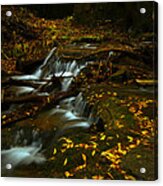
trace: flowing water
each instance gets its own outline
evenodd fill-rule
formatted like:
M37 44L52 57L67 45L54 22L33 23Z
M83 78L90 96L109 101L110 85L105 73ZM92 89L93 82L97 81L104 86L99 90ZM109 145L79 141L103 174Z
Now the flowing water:
M39 113L32 121L33 124L39 125L39 127L46 128L55 132L54 138L56 139L72 129L73 133L75 129L78 132L89 129L93 122L97 122L98 118L93 117L95 111L91 110L88 111L87 105L83 97L81 92L76 97L72 97L64 99L58 104ZM10 77L16 81L30 81L34 84L46 84L46 80L50 80L53 76L58 77L63 77L61 82L61 86L60 91L67 91L71 85L74 78L79 74L82 69L86 67L89 62L78 62L74 60L67 62L63 62L55 56L55 52L56 48L54 47L50 52L47 57L44 61L42 65L32 74L15 76ZM46 160L42 153L43 150L42 145L44 139L35 138L36 133L34 132L25 135L24 132L17 131L13 143L9 149L2 150L2 169L6 169L6 165L10 163L12 164L12 169L20 165L28 165L32 163L40 164L45 162ZM39 90L29 86L11 86L9 88L13 96L17 96L26 95L34 92L40 94ZM32 141L29 142L27 135L32 135ZM52 92L48 92L45 91L40 93L48 95ZM10 108L15 108L12 104ZM30 122L28 119L26 123ZM20 140L23 143L19 143Z

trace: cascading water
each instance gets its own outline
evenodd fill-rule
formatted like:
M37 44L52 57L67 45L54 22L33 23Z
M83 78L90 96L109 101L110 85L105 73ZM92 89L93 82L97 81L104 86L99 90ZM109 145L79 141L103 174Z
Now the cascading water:
M69 86L70 86L74 76L75 78L79 73L86 65L87 64L78 64L75 60L71 62L64 62L63 64L63 62L59 60L55 62L55 68L54 73L56 77L60 77L61 76L65 77L62 82L62 90L64 91L68 90Z
M56 128L56 137L63 135L67 130L72 129L78 128L82 131L88 129L95 120L92 116L93 115L91 111L87 118L84 114L87 105L83 98L82 93L79 93L77 97L73 97L67 98L63 100L56 106L52 108L47 111L41 112L34 120L33 118L33 123L39 123L40 127L41 124L49 126L52 128ZM25 80L31 80L34 84L36 79L38 84L40 80L40 84L47 82L42 82L42 79L48 79L48 80L54 76L57 77L63 77L61 82L62 86L62 91L67 91L72 83L73 78L77 76L83 68L85 68L88 62L82 63L78 62L74 60L67 62L63 62L57 58L56 58L54 54L56 49L55 46L50 52L43 63L33 74L29 75L23 75L10 77L13 79L18 81ZM2 150L3 168L8 163L12 163L14 168L20 165L25 164L27 165L33 163L40 163L45 162L46 158L40 153L42 146L41 142L34 141L30 145L26 146L19 146L15 144L8 150ZM31 91L35 91L37 93L37 89L33 90L32 87L19 86L15 87L16 95L27 94L31 93ZM32 145L36 142L38 145Z
M63 79L61 83L62 85L62 89L63 91L67 91L70 86L72 81L74 77L76 77L79 73L87 64L87 62L83 63L77 63L76 60L68 62L63 62L54 55L56 48L55 46L50 52L46 58L43 63L33 74L29 75L23 75L15 76L11 77L11 79L18 80L33 80L33 84L35 80L42 80L50 79L54 76L59 77L63 77ZM39 82L37 81L37 85L38 83L43 84L47 83L42 81ZM29 87L26 88L29 89Z

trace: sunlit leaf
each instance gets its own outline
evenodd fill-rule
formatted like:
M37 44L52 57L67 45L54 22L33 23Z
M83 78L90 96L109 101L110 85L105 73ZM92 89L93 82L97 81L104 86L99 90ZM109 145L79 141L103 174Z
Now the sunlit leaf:
M73 175L73 173L71 173L68 171L67 171L64 173L66 177L72 177Z
M101 140L105 140L106 136L107 135L102 135L100 139Z
M129 139L129 142L133 142L133 137L129 136L126 137Z
M64 140L65 140L66 143L72 143L74 142L70 139L65 137L61 137L59 140L59 141Z
M107 173L112 180L114 180L114 179L113 175L109 172Z
M54 156L57 152L57 149L55 148L54 147L53 154Z
M5 119L6 117L6 115L2 115L2 119Z
M105 179L104 178L104 177L100 175L96 175L92 176L92 179L99 180Z
M80 165L74 169L76 170L74 171L77 171L85 168L86 166L86 164L82 164L84 165Z
M93 157L95 155L96 151L94 149L91 154Z
M68 160L67 157L64 161L63 165L65 166L67 164Z
M125 175L125 179L128 180L136 180L135 177L134 177L130 175Z
M87 158L86 155L82 153L82 158L85 163Z

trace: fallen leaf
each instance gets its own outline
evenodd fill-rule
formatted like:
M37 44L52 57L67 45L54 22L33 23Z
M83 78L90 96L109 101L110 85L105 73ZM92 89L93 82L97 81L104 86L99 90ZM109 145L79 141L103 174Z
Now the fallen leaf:
M64 173L67 178L73 176L73 173L71 173L68 171L67 171Z
M54 147L53 154L54 156L57 152L57 149L55 148Z
M94 149L91 154L93 155L91 156L94 156L96 152Z
M68 161L66 157L66 159L64 161L63 165L65 166L66 165Z
M82 158L85 163L87 158L86 155L82 153Z

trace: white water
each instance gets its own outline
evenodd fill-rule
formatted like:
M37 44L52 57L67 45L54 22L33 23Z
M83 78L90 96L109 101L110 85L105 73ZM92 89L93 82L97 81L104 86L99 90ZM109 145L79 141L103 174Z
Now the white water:
M68 129L79 128L84 130L89 128L94 120L83 117L86 106L86 102L83 99L81 92L77 97L71 97L63 100L56 107L42 113L36 118L32 121L40 124L43 123L44 125L51 126L58 128L58 132L57 130L56 135L64 134ZM63 79L61 83L62 85L62 90L65 91L69 88L73 80L88 63L82 64L74 60L69 62L62 62L55 57L54 53L56 49L55 46L50 52L46 58L41 66L31 75L27 75L13 76L12 79L17 80L33 80L33 84L37 79L37 81L43 79L49 79L53 76L60 77L62 75ZM28 165L32 163L37 163L37 164L45 162L46 158L42 155L41 150L42 146L40 141L39 144L33 137L33 143L29 146L20 147L14 144L15 147L11 147L11 149L7 150L2 150L2 161L3 159L2 167L5 168L6 164L11 163L13 168L22 165ZM27 94L33 91L33 87L17 86L16 88L16 95ZM39 96L41 94L46 95L46 92L38 92ZM26 145L26 143L23 144ZM32 144L38 144L37 145Z
M62 62L59 60L55 62L55 69L54 73L56 77L60 77L61 76L65 77L62 82L62 90L64 91L68 90L69 86L70 86L74 76L75 78L80 72L87 64L88 63L82 64L80 64L76 62L76 60L69 62Z
M13 165L12 166L12 168L14 168L20 165L28 165L32 163L40 164L45 162L46 160L46 158L40 153L38 152L41 150L41 146L39 147L31 146L28 146L24 147L14 147L8 150L2 150L1 152L2 166L1 164L2 169L6 169L6 165L9 164Z
M82 64L76 61L76 60L68 62L63 62L56 58L54 54L56 49L56 47L54 47L50 52L46 58L43 63L33 74L29 75L22 75L10 77L15 80L35 80L48 79L52 78L52 76L60 77L64 77L61 83L62 85L62 90L65 91L69 88L73 80L73 78L77 76L80 72L87 64L87 62L84 64ZM44 84L47 82L41 82L40 80L40 84ZM35 83L34 81L33 83Z

